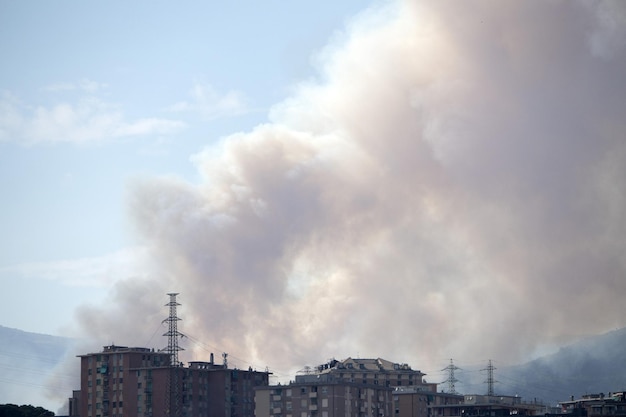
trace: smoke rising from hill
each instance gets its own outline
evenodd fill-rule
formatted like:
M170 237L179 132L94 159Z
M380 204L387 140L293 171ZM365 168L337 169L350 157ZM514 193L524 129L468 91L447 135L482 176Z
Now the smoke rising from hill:
M286 372L329 357L370 356L411 363L417 370L427 364L444 365L446 358L522 360L541 345L564 342L572 337L625 326L624 315L626 232L626 82L626 6L620 2L407 2L386 4L362 14L317 57L320 78L300 84L291 98L273 108L267 124L227 137L192 158L204 180L197 185L170 178L151 178L135 183L130 194L130 213L138 232L153 254L147 279L133 278L120 283L112 296L116 308L85 307L78 316L85 330L99 340L144 344L167 313L165 292L180 292L180 330L252 364ZM204 349L188 343L186 353L200 360L209 356Z

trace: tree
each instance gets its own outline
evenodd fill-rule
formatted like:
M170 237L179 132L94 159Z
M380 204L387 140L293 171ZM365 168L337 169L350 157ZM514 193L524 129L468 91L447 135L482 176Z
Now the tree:
M54 417L55 413L52 412L41 407L37 407L30 405L20 405L20 406L13 404L5 404L0 406L0 417Z

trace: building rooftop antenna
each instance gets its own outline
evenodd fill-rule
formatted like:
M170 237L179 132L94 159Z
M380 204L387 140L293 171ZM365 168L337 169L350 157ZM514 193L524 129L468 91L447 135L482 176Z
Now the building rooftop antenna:
M453 360L454 359L450 359L450 364L441 371L447 371L448 375L448 378L443 382L447 383L448 389L448 393L453 394L457 394L455 387L455 383L460 381L457 381L459 380L455 378L455 371L462 369L454 365Z

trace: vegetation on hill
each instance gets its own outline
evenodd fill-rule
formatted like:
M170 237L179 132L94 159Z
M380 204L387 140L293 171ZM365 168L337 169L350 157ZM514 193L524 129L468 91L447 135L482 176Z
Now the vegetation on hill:
M41 407L37 407L30 405L20 405L20 406L13 404L4 404L0 406L0 417L53 417L56 415L54 413Z

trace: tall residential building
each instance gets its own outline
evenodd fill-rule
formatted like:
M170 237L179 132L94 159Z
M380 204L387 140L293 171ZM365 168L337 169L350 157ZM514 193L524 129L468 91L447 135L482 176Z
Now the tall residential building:
M380 358L374 359L357 359L350 358L340 361L335 359L313 368L307 368L288 385L280 385L258 388L256 391L257 417L344 417L371 417L390 416L395 411L394 392L395 387L409 387L418 389L422 392L436 393L437 384L430 384L423 381L424 374L418 370L414 370L407 364L394 363Z
M104 347L102 352L81 355L81 390L75 391L70 401L71 416L90 417L249 417L254 416L254 388L269 385L269 372L258 372L251 369L246 370L230 369L224 364L214 364L212 353L210 362L190 362L188 368L182 365L170 366L171 354L164 352L156 352L152 349L139 347L126 347L113 345Z

